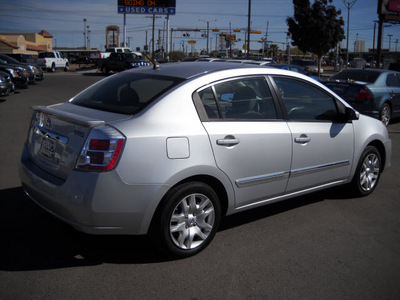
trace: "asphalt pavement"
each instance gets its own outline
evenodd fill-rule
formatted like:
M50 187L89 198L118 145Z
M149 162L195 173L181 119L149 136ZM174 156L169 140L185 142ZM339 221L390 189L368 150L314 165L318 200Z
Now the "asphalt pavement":
M32 111L29 107L33 105L48 105L67 100L89 85L103 78L93 70L47 73L45 80L0 100L1 143L0 156L0 299L249 299L400 299L400 180L400 121L396 121L388 127L393 144L392 168L383 173L378 187L372 195L364 198L350 198L343 187L332 189L270 205L224 218L220 229L210 246L196 257L171 262L155 249L146 237L89 235L78 232L44 212L24 195L18 177L18 163L29 124Z

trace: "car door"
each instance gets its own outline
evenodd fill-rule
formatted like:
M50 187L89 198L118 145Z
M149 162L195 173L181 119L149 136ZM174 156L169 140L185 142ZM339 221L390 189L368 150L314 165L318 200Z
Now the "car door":
M393 116L399 116L400 114L400 75L397 73L390 73L392 74L388 74L386 82L388 90L391 96L392 106L392 110Z
M312 83L292 78L275 76L273 80L278 94L281 99L288 118L288 122L293 142L293 152L287 189L286 194L312 188L332 185L348 179L353 161L354 144L353 123L344 121L340 116L339 109L340 103L329 93Z
M285 190L289 174L292 149L292 144L290 132L286 122L279 118L279 111L277 112L275 103L264 76L259 77L245 77L218 83L200 90L197 95L205 116L202 120L210 139L211 146L214 153L217 166L230 178L235 194L235 207L240 207L281 195Z
M55 63L57 68L63 67L62 66L62 61L61 56L59 52L55 52Z

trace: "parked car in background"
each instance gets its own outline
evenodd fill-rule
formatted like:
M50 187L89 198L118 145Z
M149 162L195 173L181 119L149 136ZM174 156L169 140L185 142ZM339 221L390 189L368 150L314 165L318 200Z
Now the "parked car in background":
M310 60L305 60L301 59L299 60L294 60L293 59L292 64L302 66L306 71L310 72L310 73L318 76L318 65L316 61ZM322 75L324 71L322 67L320 69L320 75Z
M396 63L392 63L390 64L388 69L391 70L400 72L400 62Z
M28 73L24 68L8 64L4 61L0 59L0 70L9 74L13 83L14 83L15 87L22 88L27 88L29 79L28 78L29 74Z
M7 96L11 93L10 92L14 91L14 85L11 79L11 78L10 74L6 73L7 72L0 71L0 96Z
M106 75L111 71L118 72L134 68L145 66L149 66L151 63L145 60L140 52L122 53L117 52L113 52L109 57L105 59L101 59L98 63L102 74Z
M31 77L32 75L34 76L34 80L32 80L32 82L36 81L40 81L44 79L44 74L42 69L37 65L29 63L26 63L20 62L12 57L8 56L9 55L0 54L0 59L7 61L7 63L24 67L27 69L28 73L30 73Z
M27 77L28 81L28 83L33 84L35 81L35 77L32 71L26 66L18 63L18 64L9 63L9 62L0 58L0 64L18 68L23 70L23 74Z
M400 72L377 69L346 69L329 78L329 80L324 84L345 100L357 110L362 113L380 119L387 127L393 117L400 117Z
M276 65L276 62L272 60L254 60L252 61L245 61L244 64L254 65L263 66L270 66L270 65L275 63Z
M276 64L270 64L267 66L278 68L295 72L305 75L306 75L312 78L317 81L321 81L322 80L318 77L313 75L309 72L304 69L303 67L295 65L287 64L278 64L274 63Z
M115 47L113 48L109 48L104 52L99 53L99 57L95 57L99 59L104 59L108 58L111 54L112 53L130 53L133 51L130 48L126 47Z
M35 59L35 56L30 54L26 54L12 53L8 53L7 55L15 59L19 62L27 63L29 59L30 62Z
M328 88L304 75L280 69L229 63L187 62L132 69L109 77L93 85L66 102L56 105L35 107L21 158L20 173L23 188L32 199L48 211L79 230L89 233L108 234L149 234L154 243L171 255L186 258L201 251L209 244L217 232L221 217L278 201L338 185L349 184L353 193L360 196L370 195L376 187L382 171L391 165L391 142L386 128L380 121L358 113Z

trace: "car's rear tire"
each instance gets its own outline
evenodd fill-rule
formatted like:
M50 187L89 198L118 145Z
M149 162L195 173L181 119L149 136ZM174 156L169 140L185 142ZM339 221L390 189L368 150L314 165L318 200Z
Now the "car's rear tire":
M385 126L387 127L389 124L391 120L391 108L389 104L387 103L385 103L382 107L381 111L380 112L380 119Z
M380 178L381 168L382 163L380 154L376 147L372 146L368 146L362 154L356 170L355 174L351 183L352 189L355 196L366 196L372 193L376 187L378 183Z
M150 236L153 242L163 251L168 255L174 257L183 258L191 256L200 252L208 246L214 237L219 226L221 210L218 197L214 190L209 186L201 182L189 182L172 188L165 197L154 218L150 231Z

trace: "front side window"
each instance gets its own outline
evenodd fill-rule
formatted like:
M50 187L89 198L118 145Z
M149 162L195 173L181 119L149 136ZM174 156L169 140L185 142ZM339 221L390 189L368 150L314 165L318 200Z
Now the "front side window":
M264 77L253 77L226 81L207 88L199 92L200 97L206 112L209 119L240 120L250 120L273 119L277 118L275 107L268 85Z
M274 80L276 84L278 92L286 108L290 120L325 121L333 121L338 117L338 113L334 98L332 96L318 88L306 82L288 78L279 77L275 77Z

